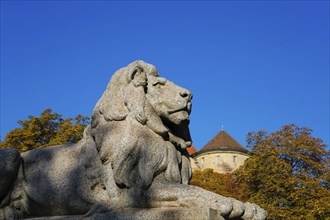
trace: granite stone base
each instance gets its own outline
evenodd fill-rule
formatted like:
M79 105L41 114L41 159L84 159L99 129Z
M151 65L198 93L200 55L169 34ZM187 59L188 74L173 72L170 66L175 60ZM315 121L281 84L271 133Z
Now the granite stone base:
M115 213L106 212L104 213L96 213L90 216L79 216L75 215L67 216L38 217L34 218L29 218L29 220L58 220L62 219L69 220L85 219L98 220L156 220L209 220L224 220L224 219L217 210L210 209L190 208L186 208L179 207L175 208L154 208L146 209L130 208L124 209Z

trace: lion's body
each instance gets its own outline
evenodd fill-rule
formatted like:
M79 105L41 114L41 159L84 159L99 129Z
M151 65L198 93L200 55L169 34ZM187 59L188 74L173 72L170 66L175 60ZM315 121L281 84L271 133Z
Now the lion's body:
M19 158L19 153L12 150L0 151L0 158L10 154L4 161L0 161L0 174L4 173L9 179L5 181L0 181L0 219L12 219L30 216L78 215L89 215L99 211L99 207L103 207L103 211L110 212L127 207L160 207L173 206L209 208L218 210L221 215L227 218L237 218L244 214L247 220L257 215L256 219L265 219L266 213L256 206L220 196L197 187L188 186L191 175L191 169L188 154L186 148L191 146L191 140L188 126L192 95L189 91L159 76L155 67L142 61L136 61L117 71L113 76L105 91L93 110L92 123L85 130L84 137L78 144L57 146L34 150L23 154ZM9 168L5 164L12 164Z
M15 187L11 195L11 201L13 206L19 210L34 216L48 216L55 215L78 214L86 213L91 208L91 204L102 203L109 200L107 193L103 188L101 179L102 177L101 162L99 159L98 154L93 144L84 142L71 145L61 145L30 151L22 154L22 164L19 171Z

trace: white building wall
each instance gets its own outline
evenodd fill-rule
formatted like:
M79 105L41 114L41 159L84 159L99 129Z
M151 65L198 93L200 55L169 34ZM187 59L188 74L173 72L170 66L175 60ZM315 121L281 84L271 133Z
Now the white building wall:
M245 154L240 152L230 151L213 151L209 152L202 153L192 158L191 159L191 164L193 171L196 170L203 170L207 168L211 168L212 169L216 172L222 173L227 172L231 172L237 169L244 164L245 160L250 157Z

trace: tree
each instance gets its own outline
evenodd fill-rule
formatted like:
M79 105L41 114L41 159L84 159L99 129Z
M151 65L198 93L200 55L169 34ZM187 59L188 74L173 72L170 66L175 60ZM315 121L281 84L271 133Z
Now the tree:
M10 147L15 148L21 152L24 152L30 150L54 145L63 144L75 143L79 141L83 136L83 132L90 120L88 116L79 115L74 118L68 118L64 119L60 114L52 112L52 109L47 109L42 112L40 117L32 116L28 116L29 119L25 120L19 120L18 123L21 127L12 130L6 135L4 140L0 144L0 149Z
M239 184L240 194L244 200L256 203L268 211L270 219L330 219L330 205L329 200L330 196L329 185L329 151L325 150L325 145L322 140L311 136L312 130L307 128L303 128L292 124L281 127L282 129L268 135L266 131L260 131L256 133L249 133L247 139L248 143L248 147L251 147L251 156L239 170L235 174Z
M206 169L202 171L198 170L193 172L193 177L190 183L191 185L195 185L212 192L228 197L232 197L237 199L241 199L238 193L238 187L235 179L232 175L231 173L218 173L213 171L213 169Z

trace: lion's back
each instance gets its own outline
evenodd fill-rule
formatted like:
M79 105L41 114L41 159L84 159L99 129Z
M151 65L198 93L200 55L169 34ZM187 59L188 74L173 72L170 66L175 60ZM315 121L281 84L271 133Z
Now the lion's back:
M99 161L97 152L94 146L89 145L85 143L76 143L78 144L61 145L30 151L22 154L23 162L22 171L25 180L23 186L24 192L29 200L29 204L37 204L45 207L37 210L37 215L50 215L61 210L62 214L67 214L75 210L76 213L82 213L87 212L90 207L90 203L97 201L97 195L93 191L96 185L101 182L101 164Z

